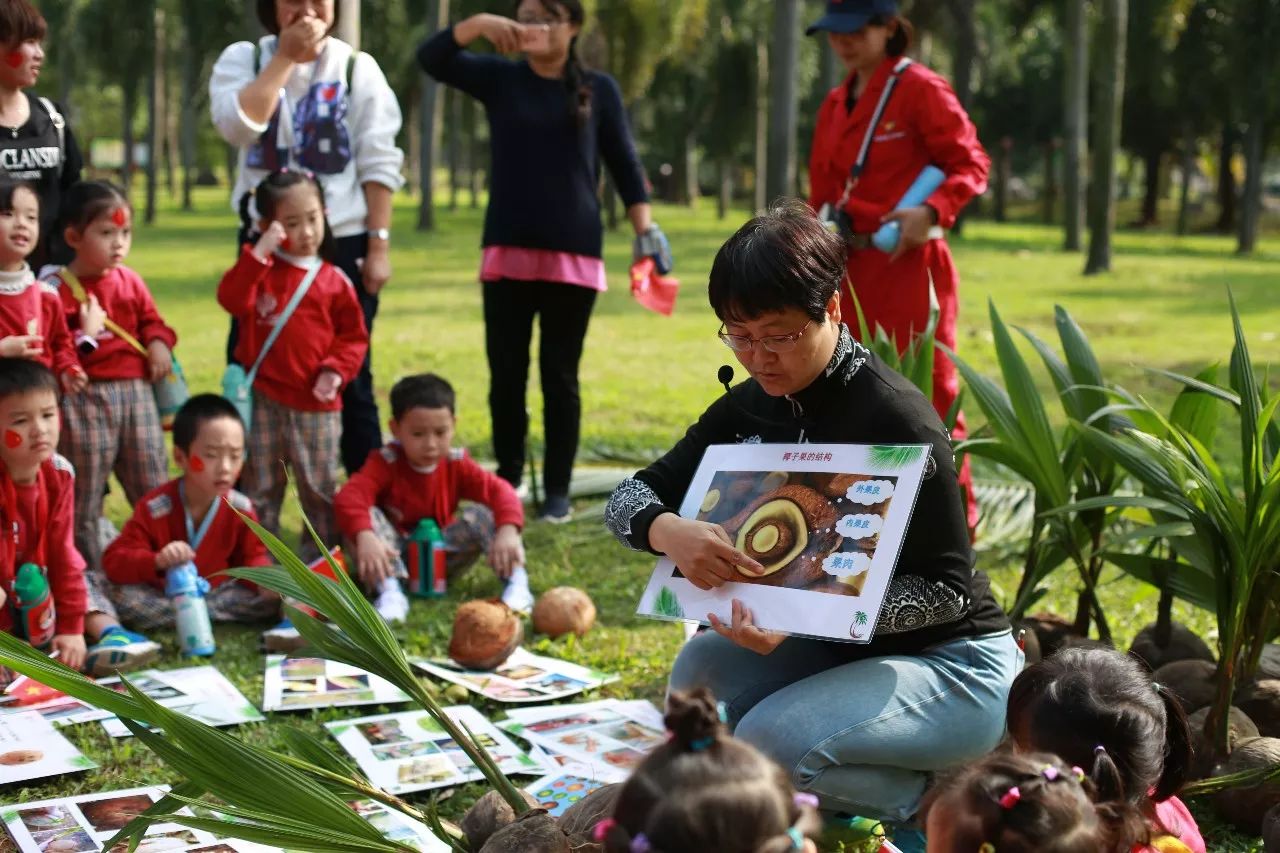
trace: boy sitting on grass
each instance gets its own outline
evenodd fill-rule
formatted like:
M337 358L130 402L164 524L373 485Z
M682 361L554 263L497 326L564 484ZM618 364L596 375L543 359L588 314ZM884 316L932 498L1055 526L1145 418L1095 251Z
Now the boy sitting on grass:
M205 598L210 616L213 621L254 622L278 619L281 606L280 595L248 582L217 574L227 568L265 566L274 563L265 547L233 509L258 520L249 499L233 489L245 461L245 430L236 406L220 396L206 393L193 396L177 413L173 426L173 457L183 474L142 497L121 533L103 552L103 567L110 584L108 594L125 623L141 632L174 627L174 607L165 594L166 572L190 562L211 587ZM262 638L270 646L276 633L294 633L269 630Z
M24 638L59 658L67 666L100 675L140 666L153 660L160 647L124 630L111 615L97 611L87 639L95 645L86 649L86 614L97 601L85 587L85 561L74 545L74 471L66 459L56 453L60 432L58 382L51 370L38 362L20 358L0 358L0 527L6 534L0 537L0 629ZM29 563L41 569L53 607L43 612L42 618L28 620L28 631L19 625L14 584L20 568Z
M333 503L338 524L355 558L359 580L375 597L375 607L388 622L404 621L409 606L398 579L408 576L400 553L404 540L424 518L434 519L443 533L448 580L459 577L484 550L497 577L509 582L502 598L512 609L525 610L532 604L524 571L525 554L520 532L523 524L523 507L511 484L478 466L461 448L451 447L456 424L454 390L446 380L433 374L418 374L399 380L390 392L392 415L389 425L396 441L371 452L365 464L338 492ZM459 509L460 499L475 502Z

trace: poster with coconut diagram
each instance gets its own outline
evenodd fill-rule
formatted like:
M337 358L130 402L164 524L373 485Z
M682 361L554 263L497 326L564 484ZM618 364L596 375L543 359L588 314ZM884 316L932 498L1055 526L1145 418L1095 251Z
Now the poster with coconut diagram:
M688 581L669 558L659 560L636 612L653 618L706 623L709 612L729 624L734 598L745 604L759 627L791 634L854 642L869 642L890 581L930 454L929 445L818 445L743 444L709 446L681 505L681 516L721 525L735 547L765 567L761 576L739 567L735 579L713 590L701 590Z

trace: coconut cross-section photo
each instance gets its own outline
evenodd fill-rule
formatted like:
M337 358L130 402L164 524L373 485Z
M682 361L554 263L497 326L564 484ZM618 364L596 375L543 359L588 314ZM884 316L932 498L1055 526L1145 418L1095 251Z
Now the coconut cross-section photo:
M717 471L701 504L697 519L721 525L736 548L764 566L765 573L757 576L739 567L740 582L809 590L840 595L859 595L863 589L895 487L897 477L862 474L792 471ZM682 576L677 566L672 576Z

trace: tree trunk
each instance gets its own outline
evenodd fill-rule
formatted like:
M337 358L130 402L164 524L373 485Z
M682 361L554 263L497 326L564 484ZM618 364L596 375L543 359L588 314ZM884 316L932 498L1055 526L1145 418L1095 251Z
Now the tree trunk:
M1086 0L1066 0L1064 30L1065 44L1064 67L1065 88L1064 103L1063 176L1064 224L1064 250L1079 251L1082 246L1085 204L1085 184L1083 172L1087 149L1088 77L1088 36Z
M716 160L717 178L719 189L717 197L717 218L722 221L726 219L732 203L733 184L732 167L727 157L722 156Z
M1167 649L1172 639L1172 608L1174 600L1174 595L1167 585L1160 587L1160 595L1158 603L1157 614L1153 639L1157 647Z
M1043 163L1042 212L1042 221L1046 224L1052 224L1054 220L1058 191L1055 164L1055 151L1061 140L1054 139L1043 143L1042 149Z
M1139 223L1143 227L1151 226L1158 223L1158 204L1160 196L1162 152L1154 149L1143 154L1144 171L1144 182L1143 199Z
M181 98L181 154L183 178L182 183L182 211L193 211L193 196L194 174L196 167L196 144L197 122L195 103L196 99L190 94L196 91L198 83L200 61L193 46L193 40L188 30L182 55L182 89L186 96Z
M768 202L765 180L767 164L769 67L769 50L767 42L763 37L757 41L756 108L754 181L754 205L757 210L763 210Z
M440 85L432 78L424 74L421 101L420 178L421 191L417 229L425 231L435 229L435 216L433 190L434 176L440 121ZM435 32L447 26L449 0L428 0L428 32Z
M122 107L122 143L124 148L121 175L121 181L127 196L131 193L133 173L135 168L134 147L135 142L134 133L134 115L136 111L136 105L138 81L126 79L122 83L123 102Z
M144 222L148 225L154 224L156 213L156 191L158 162L160 158L161 127L159 121L159 112L160 88L163 83L163 42L164 10L153 4L152 35L153 60L148 81L148 103L146 189Z
M959 100L966 109L971 105L973 93L972 79L974 62L977 54L977 34L975 16L975 0L949 0L948 6L956 27L953 58L954 89Z
M820 62L818 84L823 94L840 85L847 73L845 68L831 46L829 40L823 38L820 42Z
M998 222L1007 222L1007 214L1008 192L1010 180L1012 139L1006 136L1002 138L996 148L995 172L994 177L994 219Z
M1214 230L1222 234L1232 233L1236 226L1236 184L1232 164L1236 142L1237 130L1228 119L1224 124L1219 143L1219 169L1217 187L1217 198L1219 210L1219 216Z
M1190 189L1195 169L1196 135L1190 121L1186 121L1183 128L1183 137L1180 155L1180 164L1181 178L1176 233L1180 236L1188 234L1190 229Z
M1090 238L1085 274L1089 275L1111 270L1111 239L1115 218L1114 192L1124 83L1126 35L1128 13L1127 0L1103 0L1099 34L1098 54L1100 65L1096 79L1096 97L1093 114L1094 135L1090 184L1089 224Z
M1245 181L1242 198L1237 250L1237 254L1251 254L1255 248L1262 207L1262 182L1265 163L1266 135L1265 120L1259 113L1251 117L1244 137Z
M770 53L769 86L769 119L767 133L767 158L765 180L765 191L767 202L794 194L798 102L796 93L799 38L799 21L800 5L798 0L774 0L773 37Z
M356 50L360 50L361 40L361 5L360 0L336 0L337 10L339 14L338 24L334 34L340 39L348 43Z
M460 134L462 120L461 111L461 103L464 96L461 92L451 89L446 93L447 112L449 119L447 151L448 151L450 192L449 197L449 211L456 211L458 206L458 197L461 189Z

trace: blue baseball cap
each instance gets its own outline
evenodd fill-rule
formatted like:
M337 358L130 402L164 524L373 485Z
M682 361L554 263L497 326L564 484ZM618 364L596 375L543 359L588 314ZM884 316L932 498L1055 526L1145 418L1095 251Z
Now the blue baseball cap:
M812 35L820 31L844 34L853 33L863 28L875 15L892 16L898 13L898 0L828 0L826 12L823 17L807 28L806 35Z

